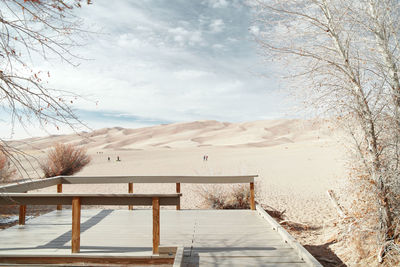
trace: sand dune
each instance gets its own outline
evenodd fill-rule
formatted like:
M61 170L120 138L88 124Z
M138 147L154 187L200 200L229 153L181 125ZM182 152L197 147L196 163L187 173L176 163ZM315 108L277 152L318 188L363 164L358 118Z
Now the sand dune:
M327 127L327 123L316 120L311 121L301 120L267 120L265 121L260 121L240 123L226 123L214 121L200 121L185 123L179 123L149 127L137 129L125 129L120 127L99 129L89 133L84 133L69 135L52 136L40 138L33 138L22 140L22 144L18 144L18 148L25 150L38 149L46 149L58 142L65 143L71 143L77 145L84 145L90 149L110 149L117 150L167 148L192 148L208 146L251 147L265 147L301 141L315 141L321 138L330 138L330 134Z

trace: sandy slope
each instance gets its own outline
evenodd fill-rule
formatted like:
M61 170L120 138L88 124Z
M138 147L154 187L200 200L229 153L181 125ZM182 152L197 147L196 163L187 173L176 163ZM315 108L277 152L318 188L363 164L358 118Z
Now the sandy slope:
M259 174L256 187L260 201L281 210L285 210L290 219L301 222L321 225L329 220L334 213L325 195L327 189L335 189L345 174L342 151L328 123L315 120L270 120L242 123L225 123L214 121L200 121L157 126L138 129L108 128L78 135L55 136L22 140L17 146L39 158L44 158L47 149L56 142L80 144L88 148L88 152L93 158L91 164L82 171L80 175L224 175ZM212 187L193 185L182 185L183 198L182 208L201 208L202 196L204 189L225 190L230 186ZM65 186L65 191L102 192L127 192L126 185L92 185L88 186ZM137 184L134 192L174 192L174 185L151 185ZM201 159L206 153L209 157L209 161L205 162ZM115 162L117 155L121 158L121 162ZM111 162L107 161L107 156L111 157Z

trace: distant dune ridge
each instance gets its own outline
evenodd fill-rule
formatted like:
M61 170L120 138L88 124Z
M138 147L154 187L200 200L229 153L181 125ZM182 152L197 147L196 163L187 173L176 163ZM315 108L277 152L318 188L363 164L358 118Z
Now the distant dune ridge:
M329 138L330 134L327 121L319 120L280 119L282 120L269 120L239 123L232 123L213 121L199 121L184 123L178 123L135 129L127 129L119 127L99 129L89 133L32 138L23 140L25 144L18 144L19 148L24 150L39 149L45 149L57 142L68 143L79 145L84 145L89 149L135 150L139 149L162 148L189 148L215 146L242 147L267 147L281 144L315 140L319 138Z

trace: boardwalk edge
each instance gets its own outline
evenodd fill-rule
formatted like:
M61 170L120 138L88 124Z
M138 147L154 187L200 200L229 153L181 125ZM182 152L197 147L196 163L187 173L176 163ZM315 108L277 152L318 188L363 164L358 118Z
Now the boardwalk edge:
M183 266L183 257L184 247L180 246L178 246L175 255L174 264L173 262L173 267L179 267Z
M256 207L257 213L268 222L271 226L273 230L277 231L284 240L288 244L295 249L298 254L309 266L318 267L323 267L300 243L292 236L277 222L259 205L257 203Z

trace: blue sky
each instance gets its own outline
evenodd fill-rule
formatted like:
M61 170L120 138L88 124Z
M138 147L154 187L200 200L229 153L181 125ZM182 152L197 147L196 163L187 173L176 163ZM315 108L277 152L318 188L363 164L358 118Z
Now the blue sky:
M251 8L243 1L213 0L195 1L173 0L169 1L153 0L117 1L95 0L93 4L76 10L77 15L82 18L86 29L98 32L83 40L84 46L74 48L72 52L87 59L79 61L80 66L74 67L56 60L35 62L35 68L50 71L49 86L75 92L92 101L80 100L75 103L73 108L90 127L96 128L120 126L125 127L138 127L164 123L204 120L215 120L232 122L279 118L286 116L287 102L279 89L279 85L274 76L274 67L269 63L265 63L259 53L255 39L259 33L258 27L254 26ZM17 128L15 137L19 137L22 133ZM63 127L60 133L68 130ZM36 135L41 133L32 131Z

